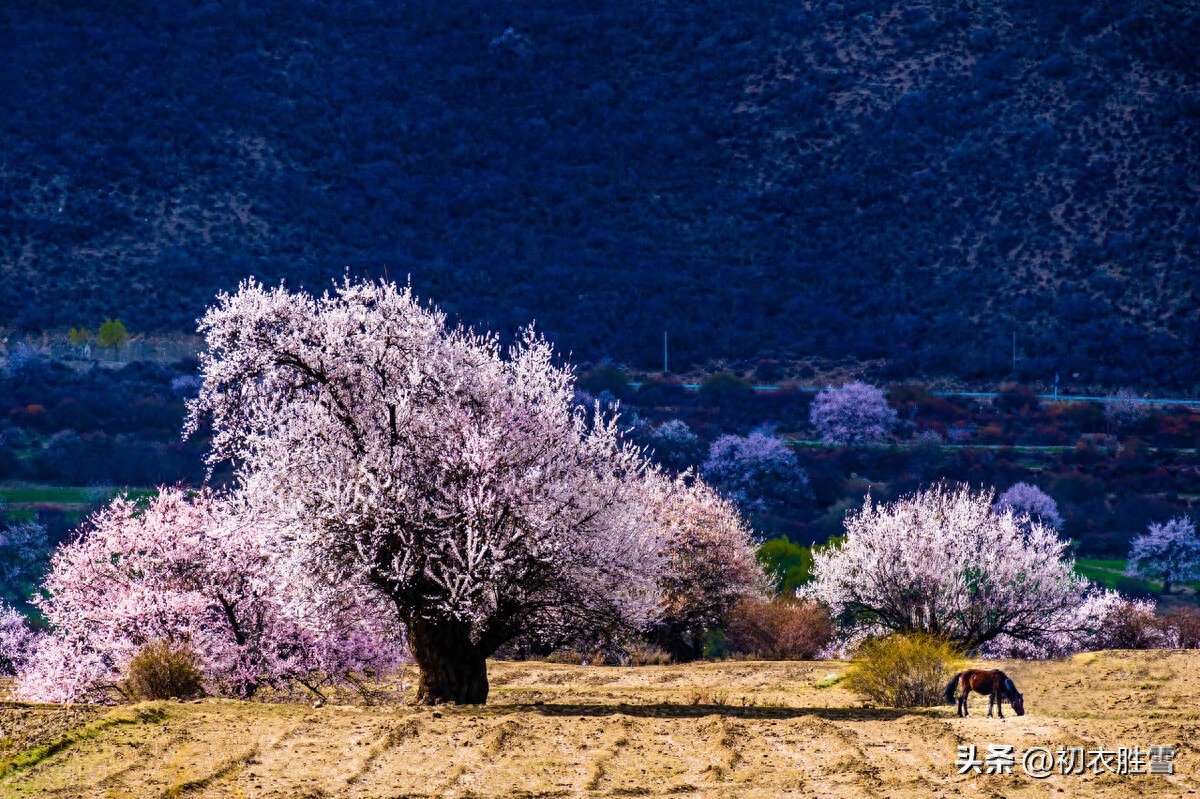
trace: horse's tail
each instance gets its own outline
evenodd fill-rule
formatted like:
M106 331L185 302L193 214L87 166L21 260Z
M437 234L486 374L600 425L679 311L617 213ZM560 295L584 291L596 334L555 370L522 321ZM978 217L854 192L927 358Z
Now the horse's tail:
M946 704L953 704L955 701L955 696L957 692L958 685L962 672L954 675L945 687L944 694L943 693Z

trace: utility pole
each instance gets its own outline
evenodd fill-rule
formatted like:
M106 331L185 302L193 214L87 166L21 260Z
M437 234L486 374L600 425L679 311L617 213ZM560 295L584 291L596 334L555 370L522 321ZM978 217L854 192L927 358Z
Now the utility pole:
M668 348L668 335L667 331L664 331L663 338L663 374L666 375L669 373Z

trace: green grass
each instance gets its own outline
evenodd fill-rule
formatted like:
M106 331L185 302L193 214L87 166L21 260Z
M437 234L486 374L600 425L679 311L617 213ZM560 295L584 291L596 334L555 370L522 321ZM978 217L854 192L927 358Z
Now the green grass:
M83 505L94 504L106 497L110 497L125 491L131 498L138 499L154 495L156 491L152 489L119 487L63 486L22 484L9 486L0 486L0 500L10 505L27 505L34 504L57 505Z
M1124 573L1126 561L1119 559L1076 559L1077 573L1108 588L1114 589L1126 594L1136 595L1141 594L1158 594L1162 588L1161 582L1126 576ZM1182 586L1200 589L1200 582L1178 584Z

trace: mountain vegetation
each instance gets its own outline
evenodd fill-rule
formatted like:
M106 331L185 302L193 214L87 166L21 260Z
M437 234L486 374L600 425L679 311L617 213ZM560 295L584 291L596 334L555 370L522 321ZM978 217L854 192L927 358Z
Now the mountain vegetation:
M1198 293L1200 146L1200 8L1195 2L1150 0L845 0L841 2L539 3L520 1L293 3L178 0L52 4L15 0L0 7L0 80L0 317L15 337L121 318L132 332L189 331L213 295L247 277L320 289L345 273L405 280L464 323L511 332L529 320L578 362L611 359L641 368L660 364L662 332L670 331L672 365L681 370L718 361L846 360L869 363L883 380L935 374L980 381L1051 381L1192 389L1200 379Z

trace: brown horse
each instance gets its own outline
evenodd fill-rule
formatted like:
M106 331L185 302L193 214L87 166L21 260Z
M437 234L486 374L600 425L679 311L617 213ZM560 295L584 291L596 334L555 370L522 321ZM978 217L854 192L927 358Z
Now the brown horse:
M989 695L989 704L988 717L992 716L993 704L997 709L999 717L1003 719L1002 704L1003 699L1008 699L1018 716L1024 716L1023 695L1018 691L1012 679L999 670L985 670L971 669L956 674L946 686L944 696L947 703L955 703L955 693L962 691L957 701L957 710L960 717L967 716L967 698L971 691Z

